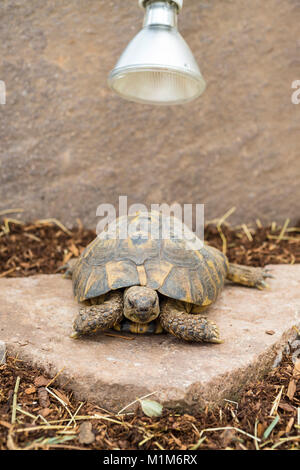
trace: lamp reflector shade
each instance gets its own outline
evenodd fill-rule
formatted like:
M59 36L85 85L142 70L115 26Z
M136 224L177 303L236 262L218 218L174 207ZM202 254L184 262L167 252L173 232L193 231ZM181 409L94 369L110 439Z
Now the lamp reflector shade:
M111 88L119 95L128 100L143 103L163 105L182 104L193 100L203 93L206 85L198 66L189 47L177 29L177 10L175 5L176 19L172 26L158 23L148 24L139 32L127 46L109 77L108 82ZM169 3L167 8L171 8Z

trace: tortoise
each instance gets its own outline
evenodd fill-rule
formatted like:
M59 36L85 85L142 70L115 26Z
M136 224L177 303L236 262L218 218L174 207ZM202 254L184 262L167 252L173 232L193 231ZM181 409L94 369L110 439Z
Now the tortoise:
M223 253L215 248L204 243L198 238L177 218L167 216L160 212L150 211L120 217L106 227L85 249L79 258L70 263L65 276L72 276L74 294L81 306L73 325L73 338L91 334L101 330L114 329L138 334L167 332L185 341L221 343L220 334L216 324L203 315L203 311L215 301L222 290L226 279L242 285L262 289L267 287L265 279L272 276L264 269L231 264ZM163 227L171 227L169 237L162 236Z

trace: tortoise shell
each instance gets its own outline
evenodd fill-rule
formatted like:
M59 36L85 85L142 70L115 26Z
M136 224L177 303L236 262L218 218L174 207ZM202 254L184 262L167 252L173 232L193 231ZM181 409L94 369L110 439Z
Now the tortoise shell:
M132 215L120 217L107 226L85 249L76 264L73 273L73 286L74 294L79 302L99 296L113 290L138 285L146 286L154 289L165 296L198 305L209 305L214 302L223 287L228 269L228 262L226 256L215 248L206 245L189 230L180 220L173 217L168 217L161 213L152 211L148 213L142 212ZM166 227L171 227L168 238L163 236Z

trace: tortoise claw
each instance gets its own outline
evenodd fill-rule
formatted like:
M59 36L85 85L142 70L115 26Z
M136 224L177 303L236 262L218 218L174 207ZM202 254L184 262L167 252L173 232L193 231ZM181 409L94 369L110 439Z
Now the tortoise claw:
M270 288L269 284L264 280L268 278L273 279L274 279L274 277L271 273L270 275L269 269L263 269L261 272L261 279L258 280L256 284L256 287L261 290L266 288Z
M262 290L270 288L270 286L266 283L264 281L260 281L256 286L258 289Z
M218 338L213 338L215 339L210 339L209 342L216 344L220 344L224 343L224 340L222 340Z
M71 333L70 338L72 339L76 339L80 338L80 335L76 332L75 331Z
M267 273L269 272L264 271L263 273L263 277L266 278L270 278L274 279L275 277L271 274Z

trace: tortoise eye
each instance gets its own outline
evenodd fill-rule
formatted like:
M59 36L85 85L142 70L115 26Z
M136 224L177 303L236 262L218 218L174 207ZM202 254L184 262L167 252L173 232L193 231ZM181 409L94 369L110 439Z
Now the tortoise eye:
M154 307L156 304L156 298L152 303L152 307Z
M127 299L130 306L130 307L134 307L134 304L129 298Z

